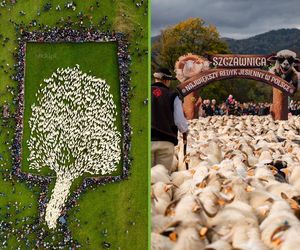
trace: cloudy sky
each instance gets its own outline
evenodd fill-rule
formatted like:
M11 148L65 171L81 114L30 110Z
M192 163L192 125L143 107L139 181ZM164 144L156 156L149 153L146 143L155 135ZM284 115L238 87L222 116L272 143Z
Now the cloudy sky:
M266 32L273 29L288 28L300 28L300 0L152 0L152 36L158 35L163 28L169 25L175 24L189 17L201 17L208 23L216 25L222 37L227 37L239 39L250 37L250 36Z

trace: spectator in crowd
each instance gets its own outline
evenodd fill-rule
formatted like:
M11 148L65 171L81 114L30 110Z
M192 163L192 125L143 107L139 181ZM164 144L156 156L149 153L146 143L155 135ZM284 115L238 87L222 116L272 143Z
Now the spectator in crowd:
M292 115L300 115L300 101L295 101L291 100L290 104L289 111Z
M229 106L229 105L234 103L233 95L230 94L227 99L226 101L226 105Z
M230 96L227 98L226 102L227 112L226 110L227 115L233 115L235 112L235 98L234 100L232 95L228 95Z
M213 115L220 115L220 109L217 104L215 99L212 99L211 103L211 107L213 112Z
M212 116L213 114L213 110L209 99L208 99L204 101L203 104L203 109L207 117L208 116Z
M264 116L270 114L270 110L271 104L266 102L264 103L256 103L252 102L242 103L234 99L232 95L229 95L225 102L218 104L215 99L209 100L210 99L205 99L199 109L198 117L204 117L216 115L234 115L238 116L247 115L253 115ZM300 101L298 102L291 102L290 106L289 111L292 115L300 115ZM201 100L201 97L198 98Z

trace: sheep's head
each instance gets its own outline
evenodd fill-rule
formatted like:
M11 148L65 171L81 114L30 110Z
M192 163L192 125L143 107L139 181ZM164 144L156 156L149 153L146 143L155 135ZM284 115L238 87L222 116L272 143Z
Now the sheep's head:
M300 59L298 59L296 53L290 50L280 50L282 51L277 52L277 54L268 58L268 61L273 62L275 62L277 67L283 74L287 73L292 70L293 66L300 63Z
M296 218L300 218L300 206L299 204L300 198L299 196L295 196L290 198L291 197L287 197L289 196L283 192L281 192L281 197L285 200L287 201L291 208L294 212L294 214L298 217Z
M175 65L175 69L176 77L180 82L183 82L189 78L190 78L196 75L205 70L209 69L210 62L204 58L196 55L190 54L188 54L180 57L177 61Z

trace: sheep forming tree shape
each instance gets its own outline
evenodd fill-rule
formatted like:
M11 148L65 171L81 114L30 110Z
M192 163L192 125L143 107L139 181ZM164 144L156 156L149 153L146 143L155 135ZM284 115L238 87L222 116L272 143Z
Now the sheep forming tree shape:
M57 69L50 78L45 80L46 86L37 92L37 103L32 105L32 115L29 121L29 125L31 129L31 134L28 142L30 153L29 158L30 168L39 170L44 167L48 167L56 173L56 182L49 202L47 205L45 219L49 228L55 228L59 217L69 194L71 185L74 180L85 173L106 175L111 173L116 170L121 157L121 151L120 147L121 135L117 130L115 124L117 112L112 96L109 92L110 87L105 81L86 74L80 71L79 65L73 68Z

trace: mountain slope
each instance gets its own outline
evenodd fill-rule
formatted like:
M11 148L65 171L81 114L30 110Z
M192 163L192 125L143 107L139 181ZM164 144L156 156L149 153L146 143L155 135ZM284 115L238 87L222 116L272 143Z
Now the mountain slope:
M261 34L245 39L238 40L229 38L223 38L227 43L232 53L251 54L264 54L275 53L280 50L285 49L289 49L295 51L298 55L300 52L300 29L280 29L278 30L274 30Z

